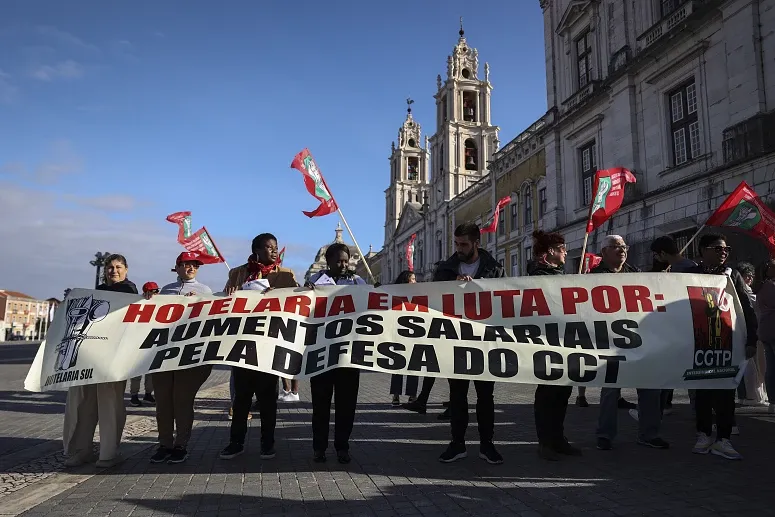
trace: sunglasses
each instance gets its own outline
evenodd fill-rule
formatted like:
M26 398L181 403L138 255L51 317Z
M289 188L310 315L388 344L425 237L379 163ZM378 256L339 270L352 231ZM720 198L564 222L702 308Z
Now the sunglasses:
M706 249L713 250L717 252L718 253L727 252L725 253L730 253L732 249L732 247L728 246L708 246L710 247L706 247Z

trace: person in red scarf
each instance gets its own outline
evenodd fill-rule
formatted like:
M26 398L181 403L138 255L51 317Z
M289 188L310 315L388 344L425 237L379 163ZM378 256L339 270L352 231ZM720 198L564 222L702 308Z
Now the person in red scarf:
M261 445L260 456L263 460L275 457L274 440L274 433L276 425L278 376L245 368L234 367L232 371L234 380L233 415L230 433L230 443L220 454L221 459L231 459L242 454L244 450L244 443L247 432L247 422L254 393L258 401L261 423ZM224 291L228 296L239 290L258 290L264 292L271 288L298 287L293 271L279 266L278 246L276 237L268 233L263 233L254 238L251 246L252 252L247 263L231 270Z

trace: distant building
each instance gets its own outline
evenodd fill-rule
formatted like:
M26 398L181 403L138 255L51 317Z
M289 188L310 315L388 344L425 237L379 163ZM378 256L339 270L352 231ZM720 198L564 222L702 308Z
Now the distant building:
M330 245L336 243L345 243L342 236L343 230L338 222L335 232L335 239L331 242L321 246L315 257L314 261L305 274L304 279L306 281L314 274L327 268L325 253ZM348 245L350 252L350 259L349 266L351 270L356 270L357 265L360 261L360 256L355 245Z
M9 340L16 336L26 339L34 339L42 337L48 325L48 320L51 304L48 300L38 300L31 296L20 292L0 289L0 340Z
M392 279L384 278L382 276L382 270L384 254L382 250L378 252L374 252L371 245L365 257L365 259L374 277L374 281L383 284L392 282ZM370 284L372 283L363 261L359 261L356 267L356 273Z

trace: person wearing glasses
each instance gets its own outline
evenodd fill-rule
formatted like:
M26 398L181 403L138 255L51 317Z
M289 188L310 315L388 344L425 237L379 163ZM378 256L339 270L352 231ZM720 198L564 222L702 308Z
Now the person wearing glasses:
M669 449L669 443L659 437L659 433L661 421L661 389L638 389L638 413L632 416L638 416L639 427L637 443L644 446L660 449ZM602 388L600 400L600 410L597 433L597 449L602 450L612 450L612 443L617 433L618 421L618 411L621 392L620 388ZM589 272L593 274L638 273L640 269L627 263L628 252L629 248L622 237L618 235L607 235L602 242L601 256L602 262Z
M156 412L159 446L156 452L149 460L153 463L163 463L176 464L185 462L188 457L187 445L191 435L194 418L194 401L197 393L211 373L212 365L208 364L191 368L153 373L152 380L156 395ZM200 267L203 263L198 252L183 252L177 258L172 272L177 273L177 281L166 285L160 289L159 295L176 295L191 296L212 294L211 288L197 281L196 277ZM152 290L143 294L146 300L156 296Z
M697 440L692 452L699 454L711 453L732 460L742 459L741 454L735 450L730 440L735 422L735 389L697 389L695 395L695 414L697 434ZM699 247L701 262L697 267L687 271L691 273L725 275L731 279L742 309L744 321L747 329L746 358L750 358L755 355L758 336L758 324L752 301L747 292L747 286L741 274L727 265L732 248L726 244L726 236L719 234L705 234L699 240ZM716 419L716 439L712 440L714 412ZM709 322L718 318L709 317ZM713 331L714 323L709 330Z

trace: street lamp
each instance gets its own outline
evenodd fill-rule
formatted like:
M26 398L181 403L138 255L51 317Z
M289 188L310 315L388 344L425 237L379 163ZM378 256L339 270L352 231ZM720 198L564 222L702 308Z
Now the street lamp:
M94 260L90 261L90 265L96 267L95 288L99 287L102 269L105 265L105 261L111 253L103 252L105 253L96 252Z

